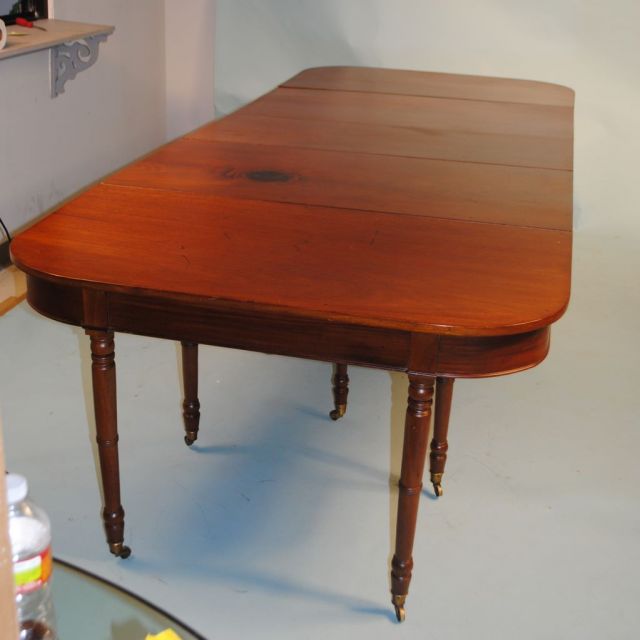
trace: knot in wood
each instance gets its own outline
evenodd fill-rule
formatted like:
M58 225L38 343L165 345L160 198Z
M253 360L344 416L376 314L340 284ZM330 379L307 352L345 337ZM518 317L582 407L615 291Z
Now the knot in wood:
M287 182L294 178L292 174L287 173L275 170L257 170L253 171L250 171L245 174L248 179L260 182Z

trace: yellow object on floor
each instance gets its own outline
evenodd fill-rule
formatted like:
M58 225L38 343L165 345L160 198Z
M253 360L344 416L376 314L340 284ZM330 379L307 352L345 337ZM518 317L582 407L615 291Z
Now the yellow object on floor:
M145 640L181 640L179 636L171 629L167 629L155 635L147 635Z
M21 302L26 296L26 275L18 270L12 265L4 269L0 269L0 316L7 312Z

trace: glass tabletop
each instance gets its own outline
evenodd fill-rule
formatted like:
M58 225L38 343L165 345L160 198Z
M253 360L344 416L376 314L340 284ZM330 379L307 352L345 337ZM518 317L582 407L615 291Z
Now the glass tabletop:
M170 628L183 640L207 640L198 634L172 616L162 611L148 602L109 582L63 561L55 559L53 575L53 596L57 619L58 633L61 640L144 640L147 634L155 634Z

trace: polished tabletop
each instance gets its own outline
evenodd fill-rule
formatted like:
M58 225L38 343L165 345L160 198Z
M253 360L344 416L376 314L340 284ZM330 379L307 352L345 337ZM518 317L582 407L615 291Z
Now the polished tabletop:
M11 249L16 263L30 273L66 281L96 283L106 290L182 294L204 300L227 301L260 309L280 309L297 317L318 318L418 332L471 336L516 334L549 325L563 313L569 299L571 251L573 91L546 83L444 74L345 67L309 69L228 117L205 126L112 175L16 239Z

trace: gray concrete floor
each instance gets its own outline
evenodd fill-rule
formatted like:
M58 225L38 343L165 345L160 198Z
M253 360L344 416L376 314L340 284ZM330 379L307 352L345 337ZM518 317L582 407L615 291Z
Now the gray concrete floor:
M640 636L640 395L638 391L640 308L640 253L631 238L601 238L582 233L576 237L573 298L569 313L555 326L550 357L535 370L502 378L456 383L444 497L436 500L427 486L423 494L414 555L415 567L404 625L395 624L388 594L388 567L392 546L406 386L405 376L352 367L348 416L336 423L329 421L331 368L328 364L207 347L201 349L202 435L191 451L182 442L177 345L123 334L116 336L122 477L127 539L134 553L126 562L108 555L101 528L86 340L80 330L39 317L24 303L0 319L0 390L8 468L28 475L34 496L52 516L55 554L123 585L178 616L209 638L314 638L563 639L632 639Z

